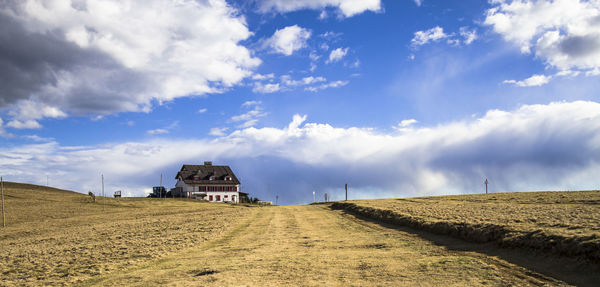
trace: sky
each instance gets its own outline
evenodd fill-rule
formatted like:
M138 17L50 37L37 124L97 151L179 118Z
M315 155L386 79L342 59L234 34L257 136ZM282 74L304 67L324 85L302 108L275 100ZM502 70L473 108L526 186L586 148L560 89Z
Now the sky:
M25 182L99 194L103 175L107 195L119 189L127 196L144 196L161 182L168 188L175 187L175 176L183 164L201 164L206 161L231 167L250 196L285 204L302 204L328 193L333 200L344 199L344 183L349 185L349 199L482 193L486 177L491 192L600 189L600 0L493 0L487 1L399 0L257 0L253 1L197 0L46 0L0 1L0 176L9 181Z

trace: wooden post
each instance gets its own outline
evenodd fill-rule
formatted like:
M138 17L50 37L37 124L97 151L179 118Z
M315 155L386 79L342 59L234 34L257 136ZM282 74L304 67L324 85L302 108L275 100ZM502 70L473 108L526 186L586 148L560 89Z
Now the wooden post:
M162 174L161 172L160 179L159 194L159 198L162 198ZM165 193L165 197L166 199L166 195Z
M0 186L2 201L2 211L3 227L5 227L5 216L4 199L3 184L3 180L1 176L0 179Z
M486 194L488 194L488 183L489 183L487 179L487 177L484 182L484 183L486 187Z
M102 181L102 192L103 200L102 198L103 204L103 212L105 208L105 200L104 185L103 174L101 175Z
M348 185L346 182L345 187L345 192L346 196L345 199L347 202L348 198Z

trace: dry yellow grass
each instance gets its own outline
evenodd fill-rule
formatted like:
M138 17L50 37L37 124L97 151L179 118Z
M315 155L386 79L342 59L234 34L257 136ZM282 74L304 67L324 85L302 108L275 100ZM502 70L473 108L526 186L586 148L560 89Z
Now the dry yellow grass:
M13 184L6 184L5 189L7 227L0 232L0 279L3 285L71 284L92 277L144 262L151 259L163 257L171 253L221 236L240 219L251 214L250 208L239 207L222 204L211 204L194 201L166 199L125 198L119 199L107 198L104 208L100 197L96 203L91 202L89 196L63 190L49 190L43 187Z
M340 211L331 210L326 206L246 207L184 200L139 198L107 199L105 208L101 203L91 203L88 196L71 192L16 184L7 188L8 227L0 230L0 285L13 286L62 285L101 286L289 286L388 286L484 286L526 286L584 284L595 285L600 279L593 272L564 274L543 271L539 273L513 263L509 256L477 249L472 244L442 236L432 238L407 229L385 226L375 222L364 221Z
M532 192L467 195L375 200L359 200L350 202L358 206L393 212L385 215L393 221L403 222L410 226L422 227L427 230L442 233L449 233L477 241L498 241L502 244L513 246L518 245L592 259L596 261L600 259L600 191L577 191L575 192Z
M451 250L433 243L414 234L357 219L351 216L319 206L261 207L255 216L242 223L232 232L222 239L201 244L192 249L143 265L101 276L84 283L83 286L268 286L507 286L567 285L566 283L531 271L500 259L475 252Z

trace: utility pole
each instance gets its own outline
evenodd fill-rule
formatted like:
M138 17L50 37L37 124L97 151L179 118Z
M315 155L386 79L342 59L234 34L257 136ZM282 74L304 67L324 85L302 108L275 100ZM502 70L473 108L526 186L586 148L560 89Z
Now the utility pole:
M2 201L2 212L3 226L5 229L5 216L4 199L3 184L3 180L1 176L0 179L0 186Z
M105 208L105 200L104 185L103 174L101 174L102 186L102 194L103 200L102 198L103 202L103 212Z
M487 179L487 177L484 182L484 183L486 187L486 194L488 194L488 183L489 183Z
M347 202L348 198L348 185L346 182L345 187L345 191L346 197L345 199Z
M49 177L47 174L47 187L49 187Z
M276 195L276 205L278 205L278 195Z
M315 191L311 192L313 193L313 202L316 202L316 192Z
M162 198L162 190L163 192L162 183L162 174L161 172L160 178L159 193L159 198ZM166 195L165 193L165 197L166 199Z

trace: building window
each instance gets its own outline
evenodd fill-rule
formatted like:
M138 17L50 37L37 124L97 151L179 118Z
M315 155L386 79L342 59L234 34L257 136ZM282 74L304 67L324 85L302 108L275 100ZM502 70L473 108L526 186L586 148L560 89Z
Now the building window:
M215 180L215 176L211 176L210 175L209 180L213 181L211 180Z
M232 179L232 178L228 176L224 178L226 179L224 180L228 181L231 181Z
M228 197L228 195L224 195L224 199L227 199Z
M216 201L220 201L221 199L220 200L220 195L216 195Z
M235 201L236 197L235 195L232 195L232 201L236 202Z
M211 195L209 195L209 201L213 201L213 196Z
M238 187L236 186L234 186L233 189L233 191L238 191Z

